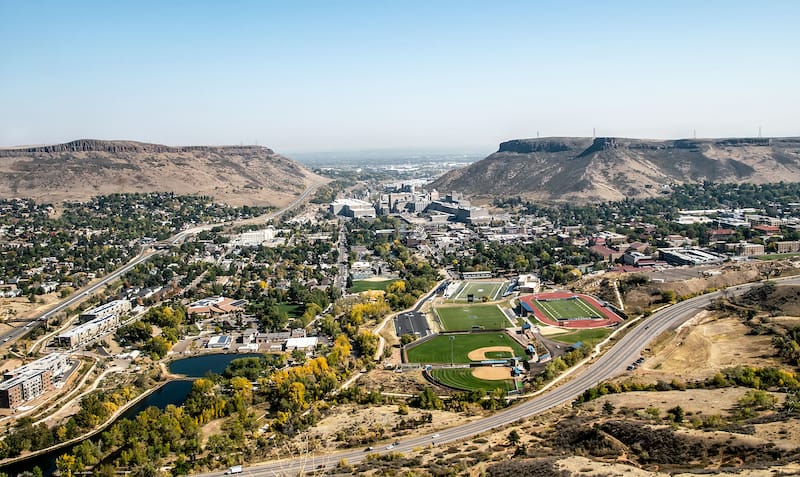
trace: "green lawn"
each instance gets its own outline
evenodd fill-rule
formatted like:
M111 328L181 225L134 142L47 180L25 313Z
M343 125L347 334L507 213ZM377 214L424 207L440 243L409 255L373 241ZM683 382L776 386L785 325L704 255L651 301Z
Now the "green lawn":
M476 333L453 335L439 335L429 341L408 349L407 353L409 362L416 363L451 363L451 357L451 339L452 337L452 359L454 363L470 363L471 361L468 357L469 352L478 348L494 346L509 346L514 350L515 356L525 357L525 350L518 343L502 332Z
M607 337L613 330L606 328L597 328L595 329L585 329L573 331L568 333L551 336L552 339L567 344L573 344L579 341L583 343L584 346L593 346Z
M390 279L388 280L375 281L361 280L357 280L353 281L353 286L348 290L352 293L359 293L364 291L373 290L385 290L389 284L397 280Z
M505 380L485 380L477 378L472 374L472 369L468 368L457 368L453 369L437 369L431 370L431 375L438 381L446 385L457 389L468 390L485 390L489 392L495 389L500 388L506 391L514 389L514 383L511 379Z
M439 307L435 310L441 321L443 329L447 331L467 331L472 330L475 325L482 329L499 329L509 327L511 324L503 313L498 309L496 305L478 304L471 304L471 305Z
M485 296L489 300L494 300L498 298L503 288L507 284L504 282L464 282L464 283L452 298L459 301L466 301L469 294L475 295L474 296L475 301L481 301L481 298Z
M768 254L756 256L757 259L765 261L781 259L789 258L793 257L800 256L800 253L785 253L781 254Z
M581 298L575 299L561 299L550 301L544 301L534 300L535 306L552 319L557 320L562 320L591 317L596 318L601 318L604 316L590 304Z
M305 310L303 306L298 304L283 303L279 303L277 306L281 313L285 313L291 318L298 318L303 315Z

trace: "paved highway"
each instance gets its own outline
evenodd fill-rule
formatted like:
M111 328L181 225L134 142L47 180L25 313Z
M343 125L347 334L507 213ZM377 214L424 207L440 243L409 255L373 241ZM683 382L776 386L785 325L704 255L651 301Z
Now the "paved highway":
M334 452L322 455L301 456L258 464L244 469L244 475L260 476L295 475L301 472L311 472L321 468L335 467L343 458L350 464L361 462L371 452L381 453L392 452L410 453L416 448L461 440L545 411L572 401L583 392L599 383L624 372L628 364L635 360L650 341L664 331L676 329L710 304L711 300L722 296L720 291L684 301L657 312L632 329L593 363L574 374L573 379L561 385L486 418L427 435L404 440L394 445L387 442L380 446L376 445L374 450L357 449ZM728 288L727 293L740 294L759 283L752 283ZM780 281L786 284L800 284L800 277L793 277ZM203 474L203 476L221 475L221 471Z

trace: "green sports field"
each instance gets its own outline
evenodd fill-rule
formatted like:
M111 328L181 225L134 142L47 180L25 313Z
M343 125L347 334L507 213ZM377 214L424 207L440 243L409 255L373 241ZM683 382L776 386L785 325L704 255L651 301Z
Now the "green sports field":
M385 290L388 285L398 280L391 279L387 280L378 281L366 280L357 280L353 281L353 286L348 290L352 293L359 293L363 291L372 290Z
M795 257L800 256L800 253L784 253L780 254L769 254L761 255L754 257L759 260L766 261L782 259Z
M480 301L484 296L491 301L498 299L506 284L506 282L473 282L468 281L463 283L456 293L450 298L456 301L465 301L468 299L468 295L472 294L475 301Z
M567 333L551 336L551 339L570 345L580 341L586 346L594 346L611 334L613 330L606 328L597 328L595 329L585 329L573 331Z
M549 301L545 301L535 300L535 305L544 313L554 320L565 320L583 318L603 318L604 316L590 304L581 298L576 298L572 299L560 299Z
M437 307L435 311L441 321L442 327L445 331L469 331L476 327L483 329L502 329L511 326L511 324L503 313L496 305L482 304L472 304L470 305Z
M465 390L483 390L490 392L498 388L508 391L514 389L514 383L511 379L503 380L487 380L476 378L472 373L472 368L451 368L447 369L437 369L431 370L431 374L435 379L443 384L453 388Z
M407 353L408 361L412 363L439 363L444 364L452 362L465 364L471 362L468 356L470 351L485 347L498 346L510 346L514 351L515 356L525 357L525 350L515 341L504 333L500 332L477 333L450 335L439 335L428 341L408 349ZM451 341L452 337L452 359L451 356Z

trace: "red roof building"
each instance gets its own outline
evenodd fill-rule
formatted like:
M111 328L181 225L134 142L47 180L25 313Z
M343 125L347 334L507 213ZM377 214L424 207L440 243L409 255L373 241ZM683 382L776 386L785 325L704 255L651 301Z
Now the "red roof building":
M597 244L589 248L590 251L601 256L605 259L615 260L621 257L623 253L617 250L612 249L604 245Z
M735 231L731 229L716 229L709 232L710 237L715 240L723 240L727 239L731 237L735 234Z
M752 227L752 229L760 232L767 235L778 234L780 233L780 227L776 226L766 225L759 225Z

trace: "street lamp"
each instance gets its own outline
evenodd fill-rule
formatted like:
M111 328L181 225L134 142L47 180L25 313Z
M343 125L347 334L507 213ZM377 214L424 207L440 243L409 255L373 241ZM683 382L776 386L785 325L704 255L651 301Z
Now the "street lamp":
M453 345L455 337L453 335L449 336L449 337L451 345L451 367L454 366L454 345Z

